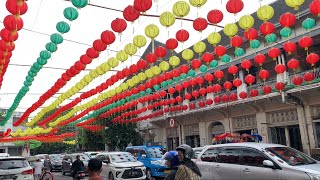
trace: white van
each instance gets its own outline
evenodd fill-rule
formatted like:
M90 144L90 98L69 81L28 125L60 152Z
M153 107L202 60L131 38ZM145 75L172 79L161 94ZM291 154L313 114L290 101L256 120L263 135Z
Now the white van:
M320 163L307 155L292 148L285 146L276 144L254 143L232 143L230 144L211 145L206 147L199 155L196 163L201 171L202 175L201 179L206 180L230 180L234 179L241 180L263 180L320 180Z

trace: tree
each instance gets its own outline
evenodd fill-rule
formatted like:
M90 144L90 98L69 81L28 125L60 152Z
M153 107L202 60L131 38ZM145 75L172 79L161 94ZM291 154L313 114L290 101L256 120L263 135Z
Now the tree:
M87 151L92 151L103 150L105 149L105 145L103 136L103 132L94 132L83 130L84 131L79 131L81 132L78 139L79 144L83 145L81 149L83 149Z

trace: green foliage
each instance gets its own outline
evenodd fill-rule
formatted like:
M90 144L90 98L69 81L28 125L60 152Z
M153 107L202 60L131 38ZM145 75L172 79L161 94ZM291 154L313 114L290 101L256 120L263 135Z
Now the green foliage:
M63 144L64 143L42 143L41 146L33 150L31 150L31 154L35 155L38 154L47 154L64 153L72 153L77 151L76 146Z
M81 134L79 135L78 142L82 146L81 149L87 151L93 151L104 150L105 148L103 132L97 132L85 131L81 131Z

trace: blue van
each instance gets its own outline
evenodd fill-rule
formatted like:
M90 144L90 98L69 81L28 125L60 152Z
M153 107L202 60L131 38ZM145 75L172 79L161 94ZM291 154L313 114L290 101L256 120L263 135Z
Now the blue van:
M164 147L162 146L149 146L145 145L147 146L130 146L125 149L126 152L129 152L138 159L138 161L142 162L146 168L146 174L148 180L152 177L165 177L169 171L167 167L163 165L161 159L163 155L164 151Z

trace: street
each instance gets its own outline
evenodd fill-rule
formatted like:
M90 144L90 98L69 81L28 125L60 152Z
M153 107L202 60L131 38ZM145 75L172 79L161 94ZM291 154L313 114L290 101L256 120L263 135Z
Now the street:
M60 173L62 172L53 172L54 176L54 179L57 180L71 180L73 179L69 176L64 176ZM87 177L83 180L87 180L88 178Z

